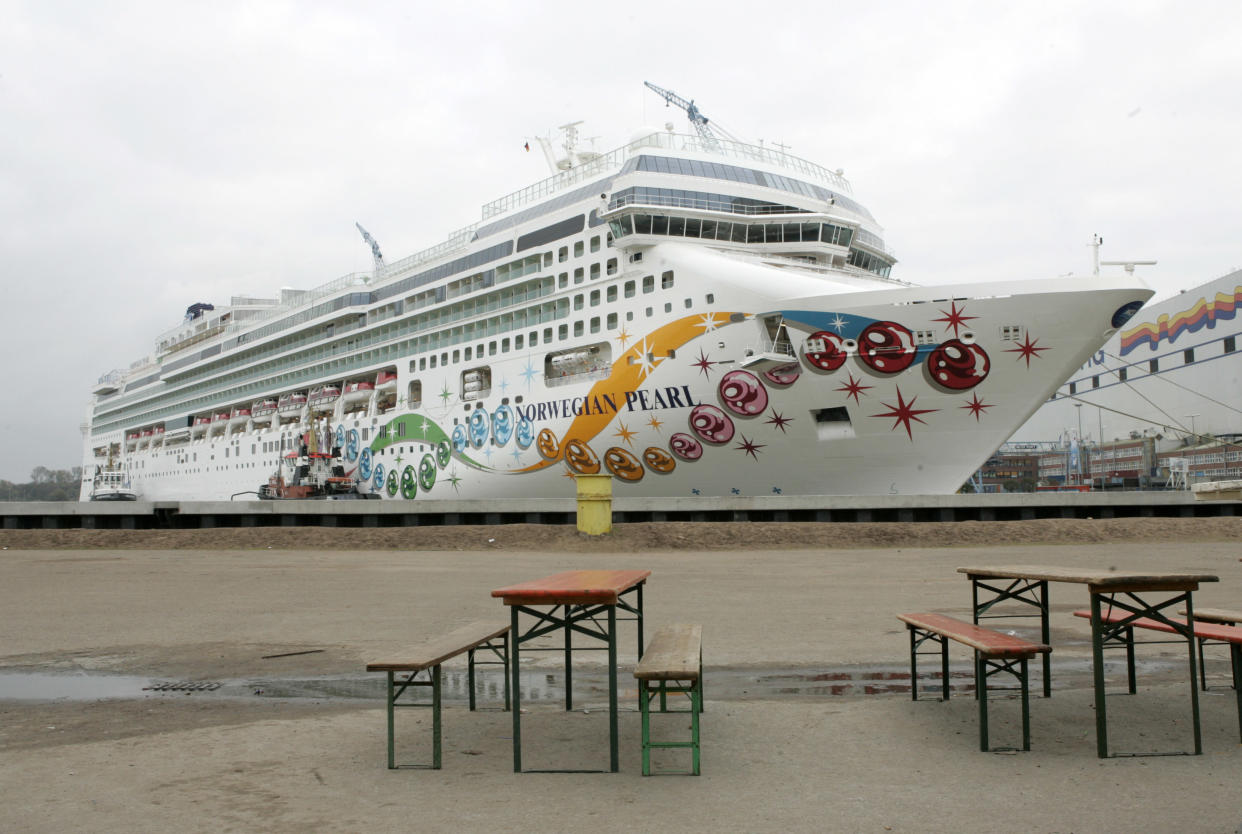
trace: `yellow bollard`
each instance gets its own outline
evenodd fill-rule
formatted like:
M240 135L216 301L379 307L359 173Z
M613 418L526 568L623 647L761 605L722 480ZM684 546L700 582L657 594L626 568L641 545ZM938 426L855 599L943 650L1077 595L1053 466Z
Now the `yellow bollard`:
M602 535L612 532L612 476L608 474L580 474L575 476L577 495L577 531L591 535Z

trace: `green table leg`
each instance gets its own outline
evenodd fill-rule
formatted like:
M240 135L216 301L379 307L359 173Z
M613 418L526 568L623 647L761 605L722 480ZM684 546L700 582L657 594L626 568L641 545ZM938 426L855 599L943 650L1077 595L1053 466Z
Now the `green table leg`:
M442 759L441 684L442 680L441 667L438 663L432 670L433 720L433 769L441 769Z
M518 623L518 606L511 606L511 622L510 659L512 706L513 768L515 773L521 772L522 768L521 752L520 699L519 661L520 659Z
M616 605L608 605L608 651L609 685L610 729L610 770L615 773L619 771L619 750L617 672Z
M1096 723L1097 735L1097 754L1099 758L1108 758L1107 722L1106 713L1102 632L1100 595L1092 593L1091 598L1091 620Z
M394 733L395 729L394 714L395 710L394 699L394 671L387 671L387 727L388 749L388 769L395 769L395 752Z

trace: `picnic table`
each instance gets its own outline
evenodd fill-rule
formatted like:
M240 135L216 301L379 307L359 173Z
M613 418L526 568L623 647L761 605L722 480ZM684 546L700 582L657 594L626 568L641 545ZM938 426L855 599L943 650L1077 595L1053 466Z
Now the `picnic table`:
M958 572L965 574L972 584L972 609L975 620L1015 615L988 613L998 603L1010 601L1037 608L1041 623L1041 642L1050 644L1048 583L1057 582L1086 585L1090 599L1094 688L1098 757L1109 757L1103 658L1103 647L1125 633L1127 622L1147 618L1168 624L1174 634L1186 641L1188 655L1192 721L1195 755L1202 753L1196 668L1196 643L1193 625L1165 614L1166 610L1180 605L1187 611L1187 620L1193 621L1192 594L1202 582L1218 581L1219 577L1209 574L1118 571L1048 566L1002 565L958 567ZM1044 695L1051 697L1050 664L1045 654L1044 669ZM1106 608L1110 615L1117 609L1126 615L1121 619L1103 614Z
M512 699L514 772L522 772L520 687L519 678L521 646L559 630L564 632L565 687L566 711L572 710L572 635L578 634L603 642L607 651L610 743L610 772L619 770L617 652L618 609L631 614L637 625L638 657L643 653L643 587L651 571L637 570L572 570L494 590L490 594L510 607L511 625L510 663ZM522 616L526 618L525 628L521 628Z

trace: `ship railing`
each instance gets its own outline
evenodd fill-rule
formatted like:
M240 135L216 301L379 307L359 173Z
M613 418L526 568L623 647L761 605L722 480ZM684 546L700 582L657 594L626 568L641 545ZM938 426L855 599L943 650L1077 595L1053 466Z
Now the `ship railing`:
M481 216L486 220L526 204L548 196L619 167L636 152L649 147L697 152L764 163L819 181L841 192L852 195L852 187L842 174L779 150L722 139L707 141L696 135L665 133L653 133L619 148L484 205Z
M749 206L695 198L652 195L641 197L634 195L628 195L610 200L608 207L609 212L632 205L683 208L750 216L761 215L798 215L809 214L805 210L782 206Z
M365 285L371 283L371 275L367 273L353 272L301 294L295 304L276 306L242 322L231 322L223 333L231 334L241 330L250 330L262 323L274 318L285 315L295 309L311 306L316 302L347 287Z
M442 258L446 255L464 248L474 239L474 234L481 223L475 223L451 233L445 241L382 267L375 282L377 286L387 283L428 262Z

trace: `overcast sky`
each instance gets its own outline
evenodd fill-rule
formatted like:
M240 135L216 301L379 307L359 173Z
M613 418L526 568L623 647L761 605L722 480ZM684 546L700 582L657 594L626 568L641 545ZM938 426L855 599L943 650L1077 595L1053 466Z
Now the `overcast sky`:
M677 91L742 140L785 143L793 154L846 173L856 196L878 218L899 261L893 275L919 284L1090 274L1090 236L1104 237L1103 260L1158 259L1139 273L1162 295L1198 285L1242 265L1242 4L1231 2L799 2L452 3L78 2L0 0L0 268L4 279L0 347L7 387L0 423L9 452L0 457L0 478L26 482L33 467L66 468L82 463L81 422L97 377L152 352L157 335L179 323L189 303L276 293L281 286L313 287L372 264L353 222L362 222L392 262L443 240L448 233L480 220L480 205L549 175L533 138L575 119L601 152L623 144L638 126L687 121L642 85L643 80Z

